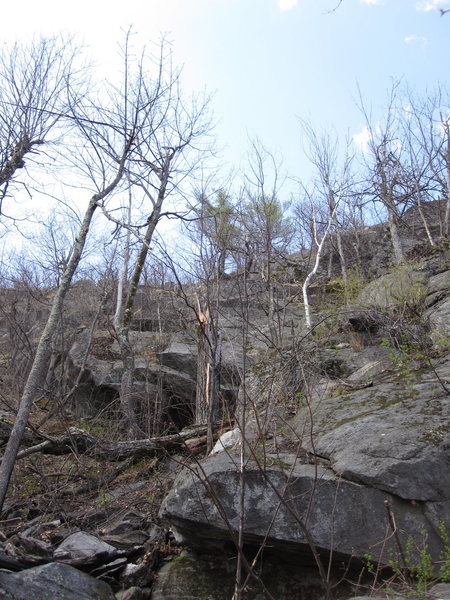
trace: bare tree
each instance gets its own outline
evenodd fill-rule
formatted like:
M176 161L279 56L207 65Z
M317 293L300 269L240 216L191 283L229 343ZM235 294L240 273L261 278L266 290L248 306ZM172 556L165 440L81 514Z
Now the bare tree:
M248 157L248 170L244 175L243 201L241 210L240 223L245 249L247 270L255 269L266 287L267 303L266 307L269 335L272 345L280 342L280 324L277 318L277 312L274 273L276 260L286 253L292 238L292 229L290 219L286 214L287 206L280 201L279 196L282 183L281 179L281 167L275 156L257 139L251 139Z
M414 188L409 179L404 157L405 149L401 137L401 130L398 109L396 105L398 97L399 83L394 82L389 93L387 106L383 123L374 124L360 96L360 108L364 115L369 138L368 143L368 151L365 156L366 166L368 173L368 183L366 194L373 202L381 204L387 214L394 259L397 264L404 261L404 253L399 231L399 227L402 215L408 204L414 192Z
M302 286L302 292L306 325L308 331L311 331L313 326L309 296L309 287L313 279L318 272L325 245L335 220L335 214L340 205L341 197L339 190L336 190L336 195L334 198L333 210L324 212L321 203L316 201L317 189L309 193L304 187L303 192L304 194L302 211L303 215L310 214L308 219L310 226L313 252L312 252L310 269L305 276ZM297 212L301 209L297 204Z
M23 436L37 388L46 371L53 337L56 331L60 312L85 248L94 215L98 207L105 208L111 195L128 186L130 181L141 188L154 202L146 230L146 251L140 254L138 264L142 264L156 224L159 219L162 202L165 197L175 159L197 130L199 113L194 118L183 108L179 96L175 95L176 85L172 78L167 85L164 74L166 56L161 52L156 62L156 77L144 76L144 65L142 61L138 62L133 82L127 55L122 87L111 87L108 94L103 94L101 98L86 98L81 104L76 95L70 95L70 122L77 125L77 138L71 133L70 140L72 144L66 158L83 178L85 187L95 190L89 201L74 241L58 287L53 298L50 313L40 339L29 375L23 392L15 422L5 451L0 469L0 507L3 505L18 449ZM152 196L151 187L143 186L146 179L153 181L152 176L156 178L156 195ZM131 316L131 307L126 305L124 313L125 327ZM130 299L137 286L138 276L132 282L129 293ZM153 135L155 131L159 131L159 138ZM183 120L184 114L190 117Z
M429 241L431 245L435 244L423 206L423 201L437 200L441 203L440 218L440 236L448 238L449 232L450 192L450 107L448 94L445 88L438 86L434 91L427 93L424 97L419 97L411 92L408 93L408 106L404 113L403 123L405 132L404 137L408 146L411 164L410 168L411 178L414 182L415 188L415 194L414 199L419 212Z
M333 215L331 228L329 233L334 234L338 252L344 286L346 289L348 282L348 270L347 261L344 251L341 232L343 225L339 220L339 212L343 207L343 200L348 191L350 183L350 172L352 157L349 153L349 142L347 142L343 157L340 156L338 139L336 135L332 136L328 131L316 132L309 122L301 121L302 129L308 142L307 155L316 172L316 185L318 193L323 199L315 198L315 202L323 202L329 215ZM342 161L342 167L338 165Z
M19 170L25 168L27 158L34 161L39 153L41 158L46 158L41 147L58 136L58 126L68 113L67 90L70 90L73 104L79 102L81 74L76 72L75 61L77 50L70 40L54 37L35 40L29 44L16 43L11 47L3 46L0 56L0 210L11 183Z
M136 295L154 234L160 219L169 213L163 213L163 206L169 196L182 193L182 183L186 177L193 175L199 160L205 156L205 145L210 127L207 108L208 98L194 98L189 101L184 100L179 88L180 73L172 68L170 53L163 39L158 60L158 75L156 80L149 80L144 66L149 57L143 55L138 62L134 80L130 76L131 64L128 33L124 50L125 71L128 84L125 101L126 112L122 115L129 128L138 130L132 150L132 157L127 166L128 185L132 187L134 196L138 196L146 214L143 222L125 223L116 218L106 203L101 206L105 215L119 226L126 226L138 239L138 249L123 304L123 310L118 311L115 319L117 336L124 367L121 384L121 406L126 419L127 436L131 438L141 436L143 432L139 426L133 382L135 362L129 335Z

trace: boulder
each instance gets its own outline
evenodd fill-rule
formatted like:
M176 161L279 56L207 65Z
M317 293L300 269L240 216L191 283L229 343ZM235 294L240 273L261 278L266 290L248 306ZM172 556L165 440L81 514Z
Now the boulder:
M142 514L135 511L130 511L122 515L121 515L105 526L102 531L103 534L112 535L121 534L127 532L146 529L145 528L148 524L147 518Z
M120 580L124 587L128 588L133 587L148 587L153 580L154 576L152 571L147 564L142 563L140 564L129 563L121 574Z
M117 554L117 549L94 536L81 531L73 534L66 538L58 547L54 553L55 559L93 559L100 556L104 557L109 555L112 557Z
M427 274L421 270L413 271L407 265L397 267L393 272L385 275L369 283L360 293L358 297L358 304L363 307L384 309L401 308L406 302L410 305L418 302L426 295L427 291L426 285L428 280Z
M70 566L58 563L52 563L26 570L13 574L0 573L0 599L5 600L115 600L115 596L107 583L96 579Z
M434 600L450 600L450 583L441 583L435 585L430 589L429 593L430 597Z
M342 478L324 465L299 463L297 454L281 453L263 455L263 448L255 451L254 460L247 460L245 472L244 539L247 544L261 544L264 540L268 546L280 552L294 552L304 565L313 562L312 544L324 560L330 555L336 561L349 561L351 557L373 556L375 561L387 562L387 553L397 551L393 536L389 536L388 520L385 502L388 502L394 514L403 545L409 537L419 543L423 536L422 531L427 531L429 550L436 559L441 549L440 540L430 522L431 514L417 503L413 504L386 492ZM239 527L240 505L240 488L239 453L222 452L202 461L199 468L192 468L181 473L162 505L161 514L182 542L198 548L220 546L235 537Z
M121 591L116 594L116 600L149 600L152 596L150 588L143 588L134 586L132 587Z

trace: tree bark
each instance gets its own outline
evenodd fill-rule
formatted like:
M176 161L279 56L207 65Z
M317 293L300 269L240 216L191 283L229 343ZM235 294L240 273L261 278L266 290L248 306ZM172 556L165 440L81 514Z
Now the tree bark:
M135 360L132 346L129 339L129 334L134 304L139 283L155 230L159 221L169 179L171 162L175 155L175 149L170 149L167 153L160 174L160 183L158 193L152 212L149 217L146 231L130 282L120 325L116 330L119 346L124 368L121 383L120 399L122 410L126 420L126 432L128 439L135 439L141 436L143 432L139 425L134 394L134 380Z
M312 331L312 320L308 292L308 288L319 267L324 245L329 233L334 217L334 212L338 206L336 204L334 211L330 214L325 232L320 242L318 241L316 231L315 220L315 216L313 217L314 221L314 236L317 247L316 256L313 268L308 274L305 279L302 288L306 326L308 331Z
M395 263L398 264L402 263L404 260L404 255L398 229L397 220L397 213L388 200L386 203L388 210L388 224L390 233L394 256Z
M213 444L213 432L214 424L220 419L220 396L219 398L220 382L221 340L219 334L215 334L211 321L209 310L205 310L205 312L199 312L197 372L195 419L196 425L207 424L208 434L207 451L211 452Z
M125 151L116 175L111 184L95 195L90 200L76 240L72 249L71 255L62 277L60 285L55 294L48 319L40 338L31 369L27 379L21 399L17 416L0 465L0 511L2 510L19 447L24 433L31 410L34 397L46 371L52 340L57 329L59 316L73 277L81 259L94 213L100 201L116 188L122 177L124 169Z
M450 126L447 124L446 134L447 132L447 140L446 163L446 198L444 219L443 228L443 237L449 240L449 227L450 205Z

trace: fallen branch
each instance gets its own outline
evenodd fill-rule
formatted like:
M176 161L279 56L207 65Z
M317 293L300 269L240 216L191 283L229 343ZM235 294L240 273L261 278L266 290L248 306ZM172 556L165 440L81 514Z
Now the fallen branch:
M102 460L114 462L121 461L131 457L135 459L152 456L166 452L179 450L188 446L190 439L200 438L207 435L207 426L202 426L189 427L176 434L129 441L123 441L111 444L99 439L86 431L75 427L68 428L66 433L60 436L47 439L18 453L17 458L24 458L32 454L40 452L53 455L62 455L74 452ZM222 424L215 427L216 433L225 431L232 426L228 424L225 428Z

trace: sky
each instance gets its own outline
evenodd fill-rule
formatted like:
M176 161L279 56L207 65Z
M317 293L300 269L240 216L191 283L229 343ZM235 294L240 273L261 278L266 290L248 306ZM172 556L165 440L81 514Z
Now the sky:
M259 0L128 0L119 2L99 0L80 0L70 3L53 0L22 0L20 7L11 1L2 7L2 36L4 41L24 40L36 34L73 33L83 42L106 75L114 69L114 58L124 32L131 24L144 44L157 39L166 32L172 43L176 63L184 66L183 79L185 89L211 92L218 144L222 149L223 164L238 167L246 155L249 137L257 136L269 150L282 159L285 171L301 179L308 170L301 148L300 118L309 120L313 127L334 128L341 135L358 136L363 130L364 120L357 106L358 85L368 106L381 114L392 80L401 78L418 91L449 83L450 35L450 13L441 17L439 9L450 8L450 0L341 0Z

